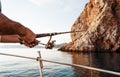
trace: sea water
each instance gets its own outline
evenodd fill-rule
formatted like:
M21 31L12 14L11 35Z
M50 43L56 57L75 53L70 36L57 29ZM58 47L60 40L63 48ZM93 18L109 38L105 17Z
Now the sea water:
M52 50L40 48L31 48L33 49L25 48L11 48L5 49L7 48L1 48L0 51L0 53L3 53L12 54L24 56L36 58L39 56L37 52L40 51L41 53L42 58L47 60L60 62L74 64L79 64L87 66L95 67L99 68L113 71L120 72L120 54L118 53L83 53L69 52L65 52L57 51L57 49L52 49ZM0 55L0 77L40 77L39 62L34 60L20 58L16 57L12 57L8 56ZM43 73L43 77L120 77L120 76L113 75L100 72L91 70L84 69L82 68L74 67L63 65L46 62L43 62L43 70L42 68Z

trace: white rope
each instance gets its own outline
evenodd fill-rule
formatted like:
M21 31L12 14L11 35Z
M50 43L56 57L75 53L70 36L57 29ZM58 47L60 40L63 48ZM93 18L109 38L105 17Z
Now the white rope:
M93 70L101 72L107 73L120 76L120 73L118 72L110 71L102 69L92 67L81 65L75 64L71 64L59 62L52 61L41 59L43 61L53 63L65 65L77 67L85 68L86 69Z
M12 56L15 57L24 58L28 59L37 60L37 58L28 57L16 55L3 53L0 53L0 55Z
M22 56L10 54L0 53L0 55L12 56L17 57L29 59L35 60L39 60L47 62L59 64L71 66L79 67L91 70L93 70L106 73L120 76L120 73L118 72L110 71L102 69L91 67L82 65L74 64L64 63L60 62L52 61L41 59L29 57Z

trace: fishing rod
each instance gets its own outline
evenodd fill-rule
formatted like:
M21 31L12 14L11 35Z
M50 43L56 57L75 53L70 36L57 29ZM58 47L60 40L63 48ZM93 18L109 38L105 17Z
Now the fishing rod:
M63 34L72 33L79 32L83 32L81 31L68 31L66 32L60 32L48 33L36 34L36 38L44 37L49 36L53 36Z
M63 34L72 33L79 32L83 32L81 31L69 31L65 32L59 32L49 33L37 34L36 33L36 38L38 38L50 36L49 41L48 40L47 44L41 43L38 44L44 45L46 49L53 49L51 48L55 47L56 43L55 45L56 40L51 41L52 37L53 36Z

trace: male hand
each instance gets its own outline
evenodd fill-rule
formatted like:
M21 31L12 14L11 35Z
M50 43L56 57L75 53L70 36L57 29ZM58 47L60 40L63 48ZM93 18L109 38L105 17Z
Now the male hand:
M21 41L21 43L28 47L32 48L33 47L37 45L38 45L39 41L38 40L34 40L34 42L30 43L24 42L26 41Z
M26 46L31 48L37 45L38 45L39 41L35 39L37 38L34 37L36 37L35 33L33 33L30 29L26 28L25 33L25 35L21 36L20 35L20 39L21 39L23 44Z

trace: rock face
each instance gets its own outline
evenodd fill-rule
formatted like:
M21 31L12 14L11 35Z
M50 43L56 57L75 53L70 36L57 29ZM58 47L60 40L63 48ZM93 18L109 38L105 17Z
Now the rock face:
M68 43L70 44L64 46L59 49L62 50L69 51L67 50L74 51L115 51L119 50L120 46L120 0L89 0L91 1L87 4L86 4L85 8L78 19L76 20L71 29L73 31L83 31L81 32L72 33L71 36L72 42Z

